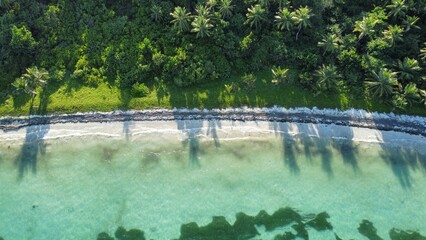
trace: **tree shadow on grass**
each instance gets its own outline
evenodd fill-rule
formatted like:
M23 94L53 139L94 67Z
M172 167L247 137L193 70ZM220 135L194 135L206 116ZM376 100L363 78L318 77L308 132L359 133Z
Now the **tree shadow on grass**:
M5 104L7 100L8 100L10 95L5 91L0 91L0 105L1 105Z
M28 94L22 93L17 93L12 95L13 101L13 106L15 110L21 110L28 102L32 100L32 96Z
M125 88L121 88L120 91L120 96L121 102L120 109L124 110L128 110L129 108L130 101L132 100L132 96L130 90L131 89Z
M71 96L72 96L74 91L77 91L81 89L84 85L81 81L72 77L68 74L68 75L65 79L67 80L63 83L66 85L65 94Z

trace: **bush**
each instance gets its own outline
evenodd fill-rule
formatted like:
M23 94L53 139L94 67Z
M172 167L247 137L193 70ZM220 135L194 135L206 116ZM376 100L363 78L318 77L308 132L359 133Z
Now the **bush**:
M289 69L287 68L281 68L280 66L278 67L273 67L272 69L272 73L273 77L272 82L274 84L283 83L287 81L287 77Z
M144 97L149 94L150 91L148 87L143 83L136 83L132 86L131 93L133 97Z
M241 77L241 82L244 88L246 89L250 89L254 87L256 80L256 76L253 74L252 73L248 74L247 73L245 74Z

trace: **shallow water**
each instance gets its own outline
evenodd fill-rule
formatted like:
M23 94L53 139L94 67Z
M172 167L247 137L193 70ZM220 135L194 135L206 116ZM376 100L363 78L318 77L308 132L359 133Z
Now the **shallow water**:
M310 124L220 122L216 121L179 121L175 122L129 122L119 123L34 126L19 131L0 134L0 235L6 239L96 239L97 233L106 232L112 235L118 226L143 229L148 239L170 239L179 237L181 224L197 222L199 226L208 224L213 216L224 216L232 224L238 211L255 216L261 209L271 213L282 207L291 207L305 214L326 211L334 228L330 231L309 231L310 239L334 239L334 232L344 239L363 239L357 229L364 218L373 222L379 236L389 240L388 231L393 228L418 231L425 235L426 203L426 138L400 134L333 126L318 126ZM255 239L274 239L267 232Z

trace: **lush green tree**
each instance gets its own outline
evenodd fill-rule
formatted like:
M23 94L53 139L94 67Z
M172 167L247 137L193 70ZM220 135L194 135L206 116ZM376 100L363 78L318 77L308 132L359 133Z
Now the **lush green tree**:
M10 42L10 47L19 53L24 53L28 54L33 52L37 45L37 43L33 37L32 33L31 33L25 25L20 26L22 27L16 27L18 26L14 25L12 27L12 38Z
M390 10L389 13L390 16L405 16L405 12L406 12L408 8L405 0L392 0L390 5L385 6Z
M374 97L381 98L386 98L392 96L394 92L394 88L398 86L399 84L397 80L397 73L390 70L386 68L381 68L378 73L375 71L371 71L371 75L368 79L367 77L366 86L367 88Z
M174 28L175 28L180 32L190 31L190 26L189 24L191 17L190 13L183 7L177 6L172 13L170 13L173 18L174 19L170 22L174 24Z
M383 32L384 37L393 47L395 44L395 42L404 40L403 39L403 30L400 26L394 25L389 25L387 29Z
M21 90L25 93L27 94L34 95L33 96L37 94L37 88L46 86L48 78L49 78L49 73L44 69L39 69L36 67L31 67L26 69L26 73L25 73L12 84L17 90Z
M246 15L247 19L246 23L248 23L252 28L253 26L257 29L260 29L262 24L262 23L266 21L266 9L261 6L260 4L256 4L256 5L250 7L246 10L248 11Z
M316 75L318 79L317 84L318 89L322 92L323 91L329 91L335 89L339 80L341 80L341 76L337 69L337 67L333 65L323 65L316 71Z
M318 46L324 48L324 52L323 54L324 56L326 52L334 53L338 50L340 46L339 44L341 41L341 40L337 35L333 33L330 33L323 36L321 41L319 43L318 41Z
M355 26L353 32L359 32L358 39L361 39L367 36L371 36L375 31L374 27L375 27L378 22L378 20L374 18L369 16L370 17L363 17L363 19L355 22Z
M232 2L232 0L221 0L219 4L219 9L218 9L220 13L222 18L225 19L230 18L232 16L232 12L234 8L234 6Z
M298 30L296 34L296 42L298 39L299 34L302 29L302 28L306 28L311 25L310 18L313 16L309 7L305 6L297 9L293 12L292 20L297 26Z
M206 36L210 36L210 29L214 26L210 23L210 19L202 15L198 15L200 16L196 16L194 20L191 24L193 28L192 29L191 31L196 33L196 37L198 38L202 38Z
M407 57L402 60L404 61L398 60L397 65L400 72L400 78L405 81L412 81L416 76L421 69L417 60L415 59L409 58Z
M281 30L285 30L289 31L292 29L293 25L293 23L292 14L288 8L281 8L276 14L274 17L275 17L275 22L277 27Z

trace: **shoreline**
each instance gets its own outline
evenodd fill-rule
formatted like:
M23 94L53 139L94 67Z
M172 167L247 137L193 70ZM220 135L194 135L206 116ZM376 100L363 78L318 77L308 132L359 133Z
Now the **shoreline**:
M426 117L402 115L398 115L391 113L384 113L368 112L364 110L353 109L342 111L336 109L300 108L284 108L280 107L262 108L245 108L213 109L156 109L136 111L123 111L119 110L111 112L91 112L68 114L34 115L26 116L8 116L0 117L0 129L4 132L12 131L29 126L68 123L95 123L114 122L137 121L166 121L189 120L215 120L242 121L240 122L251 121L283 122L294 123L306 123L344 126L373 129L384 131L390 131L401 132L416 135L420 135L426 137Z

